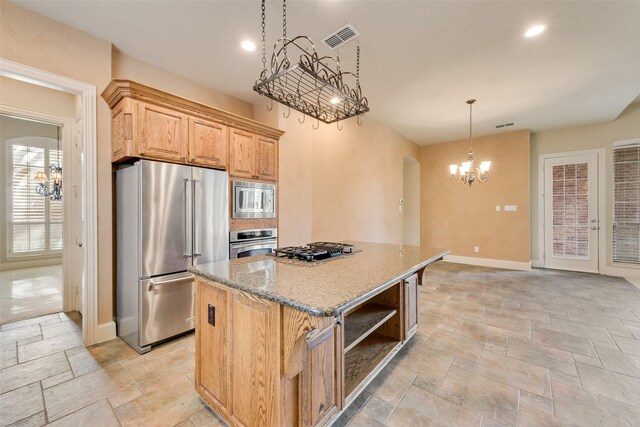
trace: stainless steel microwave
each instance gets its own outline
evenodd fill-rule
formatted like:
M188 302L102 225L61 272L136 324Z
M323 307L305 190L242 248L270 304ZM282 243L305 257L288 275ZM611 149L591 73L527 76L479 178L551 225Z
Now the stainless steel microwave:
M274 218L276 214L276 189L274 184L239 181L234 180L232 194L233 218Z

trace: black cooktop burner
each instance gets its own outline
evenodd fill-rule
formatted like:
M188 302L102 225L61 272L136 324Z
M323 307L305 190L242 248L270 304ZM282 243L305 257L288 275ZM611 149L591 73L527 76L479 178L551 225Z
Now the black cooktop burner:
M310 243L305 246L293 246L275 249L274 253L276 257L285 257L291 259L298 259L310 262L339 256L345 254L349 254L353 252L353 245L333 242L313 242L315 243Z

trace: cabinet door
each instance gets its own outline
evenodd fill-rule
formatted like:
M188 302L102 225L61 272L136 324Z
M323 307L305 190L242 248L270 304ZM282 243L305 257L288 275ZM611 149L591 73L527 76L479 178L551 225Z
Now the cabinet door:
M302 383L303 394L302 411L305 416L302 424L307 427L322 424L337 411L338 391L337 387L339 371L336 362L336 349L338 348L336 340L336 326L334 323L308 343L306 367L303 372Z
M228 292L219 288L206 284L198 279L196 304L198 311L196 329L196 386L204 390L224 407L228 408L230 395L229 356L229 334ZM201 363L202 359L206 363Z
M411 337L416 332L418 321L419 300L418 281L418 274L414 274L405 279L404 282L405 290L404 288L405 324L405 340Z
M250 133L235 129L230 129L230 145L229 143L230 156L229 173L233 176L247 178L255 178L255 159L254 155L255 151L254 146L254 135Z
M187 150L187 140L188 128L187 117L175 111L165 108L145 103L140 103L139 109L140 125L140 142L139 153L141 157L151 158L161 160L178 161L182 162L186 160Z
M232 338L231 343L232 407L230 411L236 425L253 426L278 426L280 402L277 397L279 388L280 375L279 354L280 345L279 322L279 305L259 298L234 292L232 298Z
M277 177L277 141L275 140L259 136L257 139L257 174L259 179L266 180L276 181Z
M218 168L226 168L227 164L227 127L218 123L197 118L189 117L189 162L193 164Z

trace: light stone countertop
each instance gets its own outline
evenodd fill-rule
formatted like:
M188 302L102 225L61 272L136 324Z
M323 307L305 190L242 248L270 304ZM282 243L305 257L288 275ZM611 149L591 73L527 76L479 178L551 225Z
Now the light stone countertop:
M205 264L190 268L191 272L201 277L319 316L334 316L355 305L409 273L416 271L440 259L447 254L447 250L423 247L405 246L401 249L398 245L357 242L347 242L355 245L355 249L362 252L313 263L277 258L273 256L263 255Z

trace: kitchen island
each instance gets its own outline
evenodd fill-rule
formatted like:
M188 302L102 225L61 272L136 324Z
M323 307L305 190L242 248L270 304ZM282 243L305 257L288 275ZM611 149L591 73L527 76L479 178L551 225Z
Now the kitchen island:
M196 276L196 359L195 380L196 390L209 405L233 426L305 426L328 425L343 411L416 332L419 318L419 289L424 269L448 253L444 250L371 243L349 242L362 251L313 263L264 255L202 265L190 269Z

